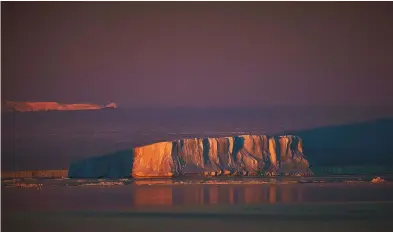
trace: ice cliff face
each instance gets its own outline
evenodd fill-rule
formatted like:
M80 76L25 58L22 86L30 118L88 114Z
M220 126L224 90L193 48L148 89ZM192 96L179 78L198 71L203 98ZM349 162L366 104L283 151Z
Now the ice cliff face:
M173 161L171 151L172 153L172 142L161 142L145 146L134 148L134 159L132 171L132 176L136 177L140 177L142 176L146 177L163 176L173 176Z
M93 104L63 104L55 102L21 102L5 101L2 105L2 110L7 111L29 112L34 111L60 111L83 110L94 110L108 108L117 108L116 104L115 103L111 103L105 106Z
M133 177L166 177L190 175L203 175L207 176L228 175L310 175L309 164L302 151L302 142L300 138L296 136L290 135L274 137L269 137L265 135L243 135L241 136L214 138L203 138L183 139L170 142L162 142L135 148L129 153L129 157L134 156L132 163L127 175L119 175L118 177L132 176ZM114 176L113 171L109 172L105 170L117 169L113 165L121 162L109 161L109 158L104 164L104 157L100 160L88 159L70 166L69 177L97 177ZM120 159L120 157L112 156L112 159ZM122 173L126 173L125 169Z

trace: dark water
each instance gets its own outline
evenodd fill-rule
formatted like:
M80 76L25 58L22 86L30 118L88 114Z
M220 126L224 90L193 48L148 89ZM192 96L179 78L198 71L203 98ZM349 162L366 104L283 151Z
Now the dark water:
M341 231L374 231L377 226L379 231L391 231L393 227L393 187L392 183L378 184L363 183L297 184L166 184L148 181L140 181L129 185L108 187L45 187L40 190L32 189L4 188L2 192L2 223L4 231L127 231L237 231L241 230L272 231L313 231L317 230L328 231L334 230Z
M293 184L156 184L150 181L143 182L139 181L129 185L106 187L95 186L85 187L46 187L40 190L31 189L5 188L2 194L7 201L3 202L4 210L15 210L32 211L40 210L44 211L51 210L131 210L155 207L169 208L179 206L231 205L280 204L293 203L362 202L393 202L393 184L374 185L367 183Z

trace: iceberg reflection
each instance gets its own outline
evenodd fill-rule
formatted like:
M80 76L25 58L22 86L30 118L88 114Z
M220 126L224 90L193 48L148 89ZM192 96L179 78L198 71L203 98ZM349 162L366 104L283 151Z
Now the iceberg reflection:
M132 190L133 206L137 207L148 206L157 206L186 205L203 205L226 204L232 205L237 204L264 204L287 203L303 202L303 188L295 185L273 185L191 185L185 188L181 186L167 185L141 186Z

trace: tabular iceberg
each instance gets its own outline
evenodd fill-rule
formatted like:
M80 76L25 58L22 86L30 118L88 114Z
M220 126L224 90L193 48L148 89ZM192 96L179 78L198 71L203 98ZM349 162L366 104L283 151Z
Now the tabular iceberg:
M304 175L312 175L309 164L303 153L301 137L293 135L289 135L269 137L266 135L241 135L241 136L210 138L200 138L182 139L173 141L161 142L134 148L129 151L103 156L91 158L76 162L70 165L69 172L69 177L88 178L94 178L107 177L111 178L131 176L135 178L152 177L167 177L191 175L216 176L223 175Z

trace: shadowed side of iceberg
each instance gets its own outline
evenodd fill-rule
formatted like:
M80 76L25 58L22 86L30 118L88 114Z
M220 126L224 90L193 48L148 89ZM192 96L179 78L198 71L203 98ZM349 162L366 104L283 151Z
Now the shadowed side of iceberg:
M95 157L89 158L72 163L69 168L68 175L71 178L115 178L130 177L132 172L133 165L134 159L134 150L132 149L130 150L122 151L111 154Z

